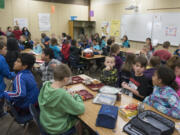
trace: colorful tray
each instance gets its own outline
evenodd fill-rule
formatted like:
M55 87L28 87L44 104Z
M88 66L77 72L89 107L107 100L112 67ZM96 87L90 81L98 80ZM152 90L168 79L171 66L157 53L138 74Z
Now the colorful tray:
M73 78L72 76L72 80L71 84L73 84L82 83L84 79L82 79L82 78L78 76L74 76Z
M84 101L89 100L87 99L92 99L94 96L86 90L81 90L77 92L76 93L80 95Z
M104 86L104 84L102 83L98 83L100 84L92 84L86 85L88 88L94 91L99 91L100 88Z

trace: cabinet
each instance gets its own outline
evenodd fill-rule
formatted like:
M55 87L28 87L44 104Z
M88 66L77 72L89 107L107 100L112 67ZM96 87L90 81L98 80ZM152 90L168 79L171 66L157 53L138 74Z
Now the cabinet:
M77 39L81 36L80 35L84 34L82 35L88 35L89 38L92 34L95 34L96 22L94 21L80 21L76 20L74 21L69 21L69 34L72 38L73 39Z

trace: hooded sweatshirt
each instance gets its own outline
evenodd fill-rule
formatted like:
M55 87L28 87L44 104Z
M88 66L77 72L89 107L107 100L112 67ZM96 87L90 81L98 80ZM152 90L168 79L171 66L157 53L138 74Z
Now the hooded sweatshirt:
M75 116L75 115L79 115L84 113L85 109L84 104L80 96L76 94L75 94L73 98L64 88L55 89L51 87L52 82L47 81L43 86L40 92L38 99L40 110L40 122L44 128L46 132L53 135L56 134L60 134L65 132L72 128L75 124L77 120Z

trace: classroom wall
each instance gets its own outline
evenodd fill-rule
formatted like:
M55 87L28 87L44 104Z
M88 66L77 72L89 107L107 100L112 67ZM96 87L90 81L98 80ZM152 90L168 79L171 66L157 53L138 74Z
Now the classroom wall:
M29 0L5 0L5 9L0 9L0 28L1 26L5 32L7 26L13 26L13 22L14 18L28 18L29 28L32 34L32 39L39 37L41 32L39 30L38 17L38 13L47 13L51 13L51 6L54 5L55 7L55 13L51 14L50 14L51 30L50 32L46 32L49 36L52 32L59 36L63 32L67 32L68 34L68 20L70 20L70 16L78 16L77 20L88 20L88 7L86 6L78 5L66 4L62 4L45 2Z
M180 0L112 0L112 4L110 1L108 3L104 3L103 0L91 0L91 7L93 11L94 9L94 17L91 18L91 20L95 20L97 22L96 25L96 29L100 34L101 32L101 24L103 21L120 20L121 20L121 16L124 14L133 14L134 12L135 11L130 11L124 9L129 6L133 3L133 1L138 3L136 4L140 6L138 13L149 13L168 12L180 12L180 8L178 9L160 9L158 8L173 8L180 7L180 1ZM135 48L141 49L143 47L144 43L140 42L131 42L132 47ZM175 47L171 47L170 50L172 52L177 48ZM118 39L117 37L117 41L120 41L119 37ZM161 47L159 46L158 46L157 49ZM155 10L154 9L158 9L160 10ZM148 10L151 9L152 9L154 10Z

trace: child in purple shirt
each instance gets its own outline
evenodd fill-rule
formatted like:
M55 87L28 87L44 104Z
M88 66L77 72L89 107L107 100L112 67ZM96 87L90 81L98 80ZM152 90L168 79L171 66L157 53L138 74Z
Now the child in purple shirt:
M114 44L113 46L112 44L110 51L110 55L115 57L115 67L117 68L118 72L121 70L121 65L122 67L123 62L120 57L121 56L116 56L119 54L120 50L120 46L116 44Z

